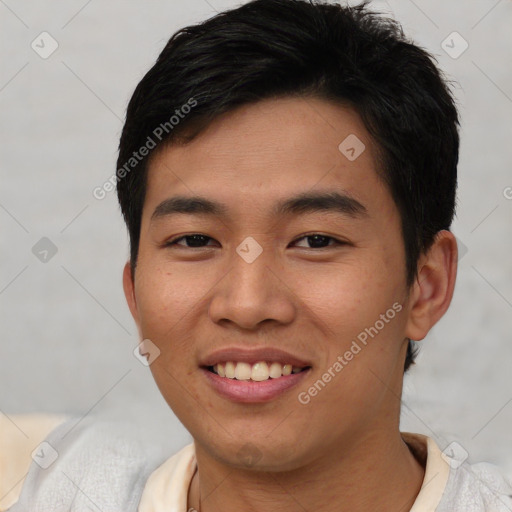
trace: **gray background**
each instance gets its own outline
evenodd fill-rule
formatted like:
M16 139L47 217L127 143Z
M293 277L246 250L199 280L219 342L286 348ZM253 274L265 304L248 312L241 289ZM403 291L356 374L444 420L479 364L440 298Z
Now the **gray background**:
M239 2L224 0L123 1L75 0L44 2L0 0L1 31L0 122L2 151L0 201L0 317L2 332L0 360L0 412L7 415L23 412L61 412L122 418L135 416L168 432L177 448L191 439L162 398L148 370L132 354L139 340L122 292L121 272L128 255L127 237L113 192L99 202L91 191L114 173L118 142L128 98L169 38L178 28L204 19ZM405 1L373 2L375 8L392 14L402 23L407 34L432 52L454 84L462 118L458 215L452 229L463 245L454 299L447 314L423 341L421 353L405 382L402 430L419 432L435 437L442 449L454 440L468 451L470 461L488 460L499 464L512 476L512 228L512 192L511 155L512 71L510 60L512 44L512 3L508 1ZM58 50L43 60L30 45L45 30L58 42ZM441 45L454 30L470 45L457 59L447 54ZM57 247L57 253L42 263L31 250L45 236ZM448 37L452 54L462 49L460 36Z

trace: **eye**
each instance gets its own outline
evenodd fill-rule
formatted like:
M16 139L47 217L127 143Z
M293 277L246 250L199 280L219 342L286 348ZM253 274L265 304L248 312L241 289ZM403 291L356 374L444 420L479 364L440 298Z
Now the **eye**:
M178 245L182 247L189 248L200 248L206 246L205 242L209 240L213 240L212 238L205 235L199 234L191 234L189 235L185 235L175 239L169 241L164 244L166 247L171 246ZM186 241L189 245L178 244L182 241Z
M339 245L343 245L346 243L326 235L316 234L310 234L297 239L292 243L297 244L297 242L301 240L305 240L313 246L308 248L324 248L331 247ZM333 244L329 245L329 241L333 241Z
M187 248L200 248L207 247L208 241L214 241L214 239L202 234L194 233L196 234L184 235L169 241L164 244L165 247L176 246ZM305 248L318 249L332 247L346 244L346 242L341 241L329 236L317 233L313 233L296 239L292 244L296 244L303 240L311 246ZM306 247L303 244L302 247Z

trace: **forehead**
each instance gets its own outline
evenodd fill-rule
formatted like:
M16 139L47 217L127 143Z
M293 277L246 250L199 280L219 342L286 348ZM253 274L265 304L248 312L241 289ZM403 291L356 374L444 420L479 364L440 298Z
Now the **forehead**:
M285 98L267 100L241 107L217 118L198 136L186 145L169 145L157 151L149 163L147 181L147 191L143 217L151 214L161 201L174 195L208 196L235 209L250 206L252 212L275 209L276 201L314 190L335 190L351 196L360 202L376 202L382 205L391 198L378 176L374 144L358 114L352 108L313 98Z

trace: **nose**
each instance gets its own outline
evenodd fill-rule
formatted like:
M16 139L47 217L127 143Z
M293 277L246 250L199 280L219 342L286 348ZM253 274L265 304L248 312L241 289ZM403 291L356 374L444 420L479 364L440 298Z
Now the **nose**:
M260 324L274 322L278 324L287 324L292 322L295 315L294 295L289 283L285 281L269 249L265 249L255 260L245 258L242 252L233 251L230 260L228 271L215 287L209 305L209 315L211 320L216 323L230 323L246 330L254 330L260 327Z

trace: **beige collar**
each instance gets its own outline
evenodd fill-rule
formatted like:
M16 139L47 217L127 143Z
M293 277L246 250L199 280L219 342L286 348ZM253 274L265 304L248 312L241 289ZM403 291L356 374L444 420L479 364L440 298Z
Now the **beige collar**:
M187 512L187 502L189 486L196 469L196 462L194 444L191 443L172 456L154 471L150 476L143 491L139 507L139 512ZM450 466L442 457L441 451L433 439L420 434L401 432L402 437L417 458L424 466L426 462L424 482L410 512L434 512L440 501L448 479Z
M432 438L420 434L401 432L402 437L411 450L422 465L426 465L424 479L419 493L410 512L434 512L439 504L448 480L450 469L450 465L442 458L442 453L436 443Z

